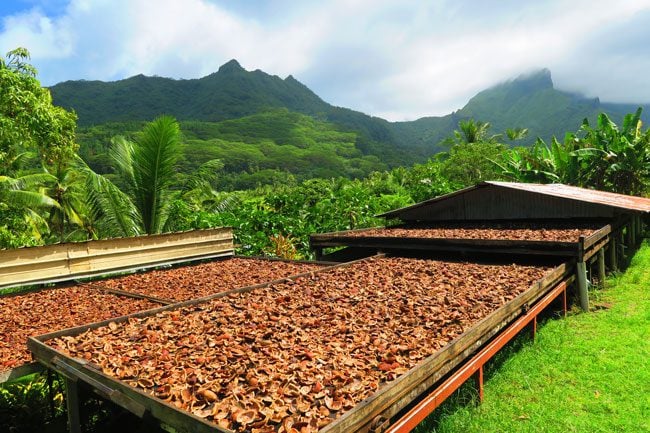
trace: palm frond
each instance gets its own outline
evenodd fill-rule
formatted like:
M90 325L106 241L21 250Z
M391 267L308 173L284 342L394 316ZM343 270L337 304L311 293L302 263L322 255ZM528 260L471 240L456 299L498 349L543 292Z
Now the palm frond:
M161 116L146 126L133 147L133 174L136 187L134 201L140 212L145 233L158 233L164 224L165 210L169 202L164 199L165 192L173 181L175 165L181 154L180 133L179 126L175 119L169 116Z
M141 223L137 209L129 197L106 178L88 169L86 181L88 194L87 201L91 213L101 234L108 237L119 237L136 236L140 234Z

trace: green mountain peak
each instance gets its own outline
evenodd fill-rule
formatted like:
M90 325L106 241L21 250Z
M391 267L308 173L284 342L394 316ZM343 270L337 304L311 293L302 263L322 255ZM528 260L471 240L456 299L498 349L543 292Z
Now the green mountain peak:
M231 60L222 65L218 70L218 73L222 74L229 73L233 73L246 72L246 71L239 63L236 59L231 59Z

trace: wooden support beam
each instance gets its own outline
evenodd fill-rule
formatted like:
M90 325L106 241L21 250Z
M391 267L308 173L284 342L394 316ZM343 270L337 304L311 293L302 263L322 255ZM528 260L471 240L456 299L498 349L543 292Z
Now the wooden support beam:
M618 271L617 252L616 253L617 247L617 243L616 236L611 235L608 246L609 256L609 267L610 271Z
M589 311L589 301L587 283L587 271L585 262L577 262L576 265L576 278L578 289L578 293L581 307L583 311Z
M605 286L606 271L605 264L605 252L604 248L601 248L598 252L597 257L598 255L598 277L601 288Z
M625 266L626 260L626 250L625 252L626 247L624 237L623 228L622 226L618 234L619 238L618 239L618 244L620 253L619 256L619 268Z
M628 248L632 249L633 247L633 234L632 223L631 221L626 224L625 229L625 242Z
M69 433L81 433L80 409L79 392L78 383L74 380L64 376L66 391L66 401L68 420Z

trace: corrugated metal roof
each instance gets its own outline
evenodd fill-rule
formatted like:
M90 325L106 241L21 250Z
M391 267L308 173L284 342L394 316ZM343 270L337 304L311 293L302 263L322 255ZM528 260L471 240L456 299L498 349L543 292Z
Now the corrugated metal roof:
M583 188L560 184L541 184L506 182L492 181L487 181L476 185L438 197L378 215L378 217L389 218L397 218L405 211L426 206L481 188L493 186L523 191L550 196L611 207L625 210L650 213L650 198L645 198Z
M646 198L583 188L561 184L534 184L507 182L488 181L483 183L552 196L608 206L629 210L644 212L650 212L650 198Z

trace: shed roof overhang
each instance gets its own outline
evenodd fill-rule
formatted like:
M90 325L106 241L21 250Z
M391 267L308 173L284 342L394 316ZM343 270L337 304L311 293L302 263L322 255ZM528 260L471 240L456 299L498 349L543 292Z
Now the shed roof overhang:
M439 202L482 188L502 188L506 190L517 190L581 202L605 206L625 212L631 212L650 213L650 198L646 198L595 190L560 184L541 184L489 181L485 181L474 186L459 190L451 193L378 215L383 218L399 218L404 212L423 207L432 206Z

